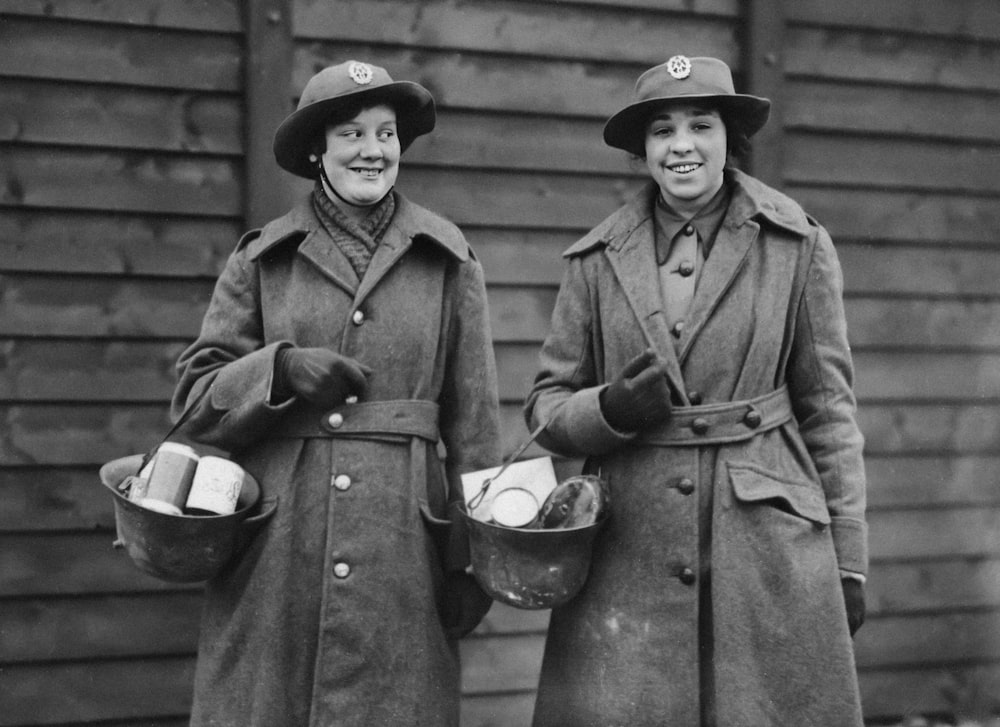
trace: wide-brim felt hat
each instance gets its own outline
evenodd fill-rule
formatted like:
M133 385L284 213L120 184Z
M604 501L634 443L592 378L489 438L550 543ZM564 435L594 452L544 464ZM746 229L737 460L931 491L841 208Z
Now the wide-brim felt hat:
M320 70L307 83L299 99L296 110L279 125L274 137L273 148L277 163L285 170L302 177L313 178L316 173L316 165L308 159L318 137L323 134L331 116L346 107L386 104L395 110L401 151L405 151L414 139L433 130L436 119L435 105L431 93L418 83L406 81L394 81L383 67L352 60Z
M729 122L737 125L749 138L765 125L769 116L771 101L765 98L735 92L731 71L723 61L708 57L690 57L675 55L665 62L647 70L637 79L630 104L612 116L605 125L603 135L607 144L639 156L645 156L645 137L648 121L653 111L670 101L702 102L724 114Z

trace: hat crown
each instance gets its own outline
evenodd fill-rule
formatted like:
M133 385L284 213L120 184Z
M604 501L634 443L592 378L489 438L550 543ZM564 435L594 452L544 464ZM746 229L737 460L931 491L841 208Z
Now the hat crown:
M730 69L723 61L708 57L697 57L673 56L668 61L647 70L637 80L633 95L633 102L640 102L652 99L668 99L674 97L716 95L735 95L735 89Z
M297 109L301 109L318 102L340 97L362 90L372 89L391 84L393 80L384 68L370 64L351 60L337 65L328 67L315 74L307 83L298 102Z

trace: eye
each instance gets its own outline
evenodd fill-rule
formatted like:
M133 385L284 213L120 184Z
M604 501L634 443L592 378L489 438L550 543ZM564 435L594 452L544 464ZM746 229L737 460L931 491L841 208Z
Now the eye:
M383 140L388 140L396 136L396 131L389 129L387 129L380 132L379 138Z

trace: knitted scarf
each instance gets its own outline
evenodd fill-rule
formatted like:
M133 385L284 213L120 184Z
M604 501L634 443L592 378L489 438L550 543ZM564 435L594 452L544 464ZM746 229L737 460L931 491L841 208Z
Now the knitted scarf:
M380 202L370 208L366 217L359 222L349 217L329 198L324 190L321 182L317 181L312 197L313 208L321 224L348 259L359 280L363 278L375 250L392 220L395 208L395 196L393 192L388 193Z

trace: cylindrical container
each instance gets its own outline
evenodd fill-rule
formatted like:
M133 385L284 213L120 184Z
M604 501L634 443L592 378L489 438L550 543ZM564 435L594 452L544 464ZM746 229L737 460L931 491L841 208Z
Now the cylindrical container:
M245 478L245 471L237 464L224 458L206 455L201 457L186 502L186 509L193 514L222 515L233 513Z
M138 503L144 507L169 514L181 515L193 481L199 458L194 449L186 445L173 442L164 442L158 447L148 481L145 497Z
M523 488L511 487L497 493L490 506L490 514L493 521L497 524L505 527L520 528L529 528L537 526L540 508L538 501L531 492Z

